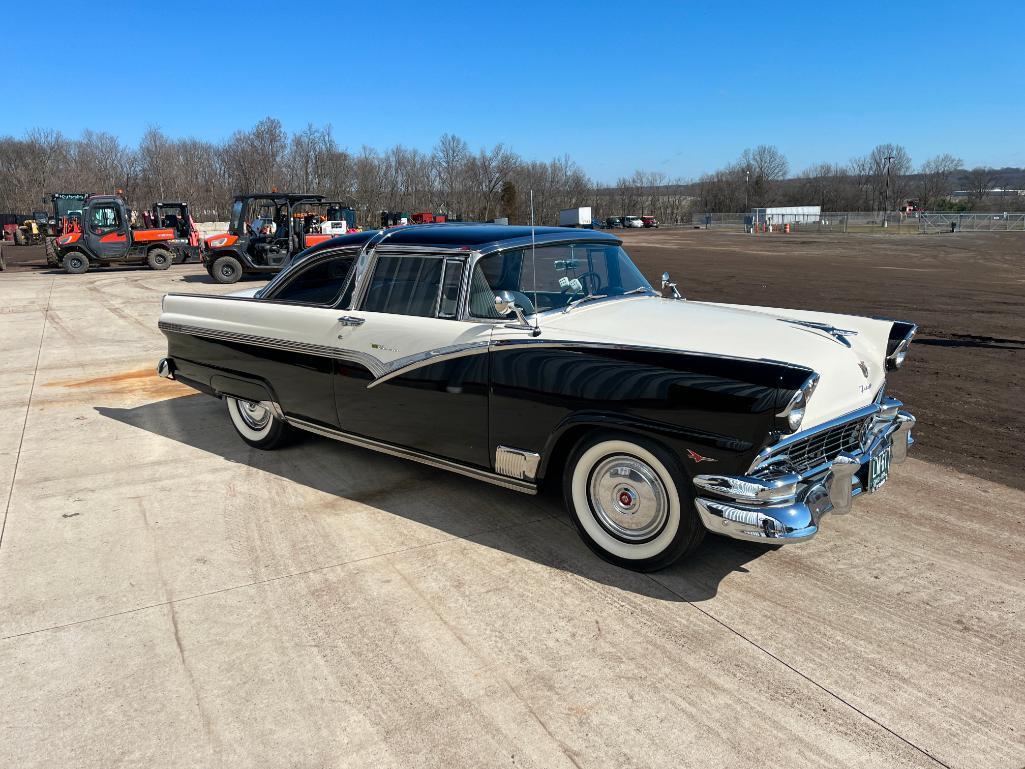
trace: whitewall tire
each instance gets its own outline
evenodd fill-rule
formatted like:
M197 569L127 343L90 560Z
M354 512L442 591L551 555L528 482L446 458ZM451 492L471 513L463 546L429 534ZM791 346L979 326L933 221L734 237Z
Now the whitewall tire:
M688 480L670 452L653 441L627 434L601 433L585 438L572 452L565 467L564 496L571 516L586 544L603 559L620 566L640 571L648 571L664 568L693 550L702 540L705 531L695 511Z
M250 445L256 448L268 450L280 445L290 433L289 426L275 414L270 405L266 402L258 403L232 397L224 396L227 410L232 423L241 438Z

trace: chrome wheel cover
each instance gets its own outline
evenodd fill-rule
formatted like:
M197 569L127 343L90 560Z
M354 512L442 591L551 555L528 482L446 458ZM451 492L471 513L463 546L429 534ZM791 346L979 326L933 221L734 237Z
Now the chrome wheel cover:
M654 538L664 527L669 515L669 499L664 485L654 469L638 458L626 455L614 455L605 458L593 468L588 485L588 495L591 508L596 520L613 536L629 542L639 542Z
M241 399L237 401L238 412L244 423L250 428L256 431L264 430L270 422L271 416L271 411L258 403L246 401Z

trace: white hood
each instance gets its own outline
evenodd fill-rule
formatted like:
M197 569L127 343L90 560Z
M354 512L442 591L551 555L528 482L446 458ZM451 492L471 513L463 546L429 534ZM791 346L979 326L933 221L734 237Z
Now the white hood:
M545 338L613 342L756 360L764 359L801 365L820 374L820 382L810 401L802 430L870 404L885 379L885 354L890 322L859 317L771 308L736 306L645 297L584 304L566 312L550 312L541 319L542 334ZM823 330L789 322L785 319L819 323L856 333L844 337L850 346Z

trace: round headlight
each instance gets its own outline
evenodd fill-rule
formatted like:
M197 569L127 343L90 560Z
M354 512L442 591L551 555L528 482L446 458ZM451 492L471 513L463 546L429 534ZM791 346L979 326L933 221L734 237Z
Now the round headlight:
M802 424L805 413L806 398L803 391L800 391L796 397L796 399L787 416L788 426L792 432L797 432Z
M776 415L779 419L786 418L786 426L790 433L795 433L801 428L805 415L807 405L819 382L819 377L818 373L812 373L799 389L795 391L785 409ZM783 424L778 423L781 429Z
M903 365L907 355L909 345L906 343L902 343L901 345L891 358L890 361L894 369L900 369Z

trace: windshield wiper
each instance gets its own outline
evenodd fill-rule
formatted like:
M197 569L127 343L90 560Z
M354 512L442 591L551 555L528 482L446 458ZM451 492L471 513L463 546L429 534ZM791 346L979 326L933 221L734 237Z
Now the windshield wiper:
M607 298L611 295L605 294L592 294L590 293L586 295L570 302L565 306L563 311L567 312L574 307L580 304L591 300L603 298ZM624 292L620 294L614 294L613 297L625 296L633 294L644 293L650 293L651 289L641 286Z
M580 304L588 301L607 297L607 294L594 294L588 293L587 295L571 301L565 307L563 311L567 312L574 307Z

